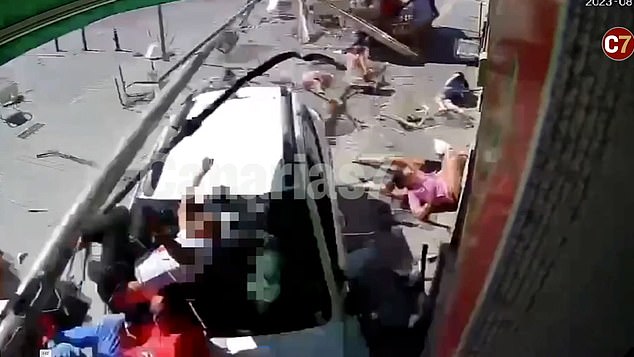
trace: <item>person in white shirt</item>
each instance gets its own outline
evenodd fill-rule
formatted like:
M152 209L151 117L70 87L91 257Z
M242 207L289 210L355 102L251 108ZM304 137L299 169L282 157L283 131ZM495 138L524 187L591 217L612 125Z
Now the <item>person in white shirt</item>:
M215 220L211 212L206 212L203 203L196 203L192 195L183 199L179 205L178 213L179 231L175 238L171 237L167 234L158 234L154 237L160 246L136 262L135 270L135 280L127 284L128 288L134 291L142 291L144 295L150 297L166 286L175 283L194 282L197 275L203 274L205 264L211 264L213 243L214 232L222 223Z

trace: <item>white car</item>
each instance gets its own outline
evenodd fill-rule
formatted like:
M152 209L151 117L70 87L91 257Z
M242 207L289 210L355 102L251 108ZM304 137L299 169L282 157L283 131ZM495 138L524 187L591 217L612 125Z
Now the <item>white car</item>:
M195 180L203 161L209 159L213 161L210 169L201 177L195 191L197 195L209 195L206 205L213 211L221 212L223 237L219 247L214 247L213 261L196 278L196 292L192 298L194 306L208 331L214 336L227 336L211 340L226 353L238 353L242 350L251 350L248 355L277 356L363 357L369 354L356 319L343 311L347 286L344 274L345 256L332 171L332 160L321 119L316 112L302 105L296 95L283 87L245 87L208 117L197 131L186 137L172 149L161 167L156 167L136 187L133 209L148 206L155 210L173 209ZM217 98L223 91L212 91L198 94L187 118L193 118Z

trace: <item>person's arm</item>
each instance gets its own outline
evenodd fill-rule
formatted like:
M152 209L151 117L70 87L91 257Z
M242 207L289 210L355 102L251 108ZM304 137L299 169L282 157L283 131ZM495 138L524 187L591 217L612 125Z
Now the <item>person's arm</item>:
M414 192L408 192L408 201L412 214L421 221L431 225L449 230L452 227L430 220L429 217L432 212L432 205L428 203L423 203Z

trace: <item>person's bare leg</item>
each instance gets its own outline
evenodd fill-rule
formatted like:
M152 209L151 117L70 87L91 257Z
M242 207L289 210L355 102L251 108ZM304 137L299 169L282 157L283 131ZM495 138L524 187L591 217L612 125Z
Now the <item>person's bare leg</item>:
M444 99L443 101L444 107L448 110L454 111L458 113L464 113L464 110L460 107L456 105L449 99Z
M358 60L357 58L358 67L361 69L363 78L366 78L368 75L369 71L368 58L364 55L359 55Z
M347 70L350 76L358 77L360 72L361 77L365 78L368 72L368 68L367 63L363 55L359 54L348 53L347 55L346 53Z
M438 174L448 186L449 191L456 200L460 197L462 186L462 179L463 171L467 161L467 155L463 153L458 154L450 148L445 155L442 162L442 168Z
M441 112L447 111L449 109L445 106L444 101L445 99L440 95L439 95L435 97L435 100L438 106L438 111Z

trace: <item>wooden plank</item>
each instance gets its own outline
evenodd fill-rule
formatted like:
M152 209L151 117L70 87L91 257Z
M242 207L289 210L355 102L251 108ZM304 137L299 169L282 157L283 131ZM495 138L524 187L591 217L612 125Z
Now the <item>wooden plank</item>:
M410 57L418 57L418 54L410 48L370 23L336 6L329 0L322 0L333 9L360 28L369 36L402 55Z

